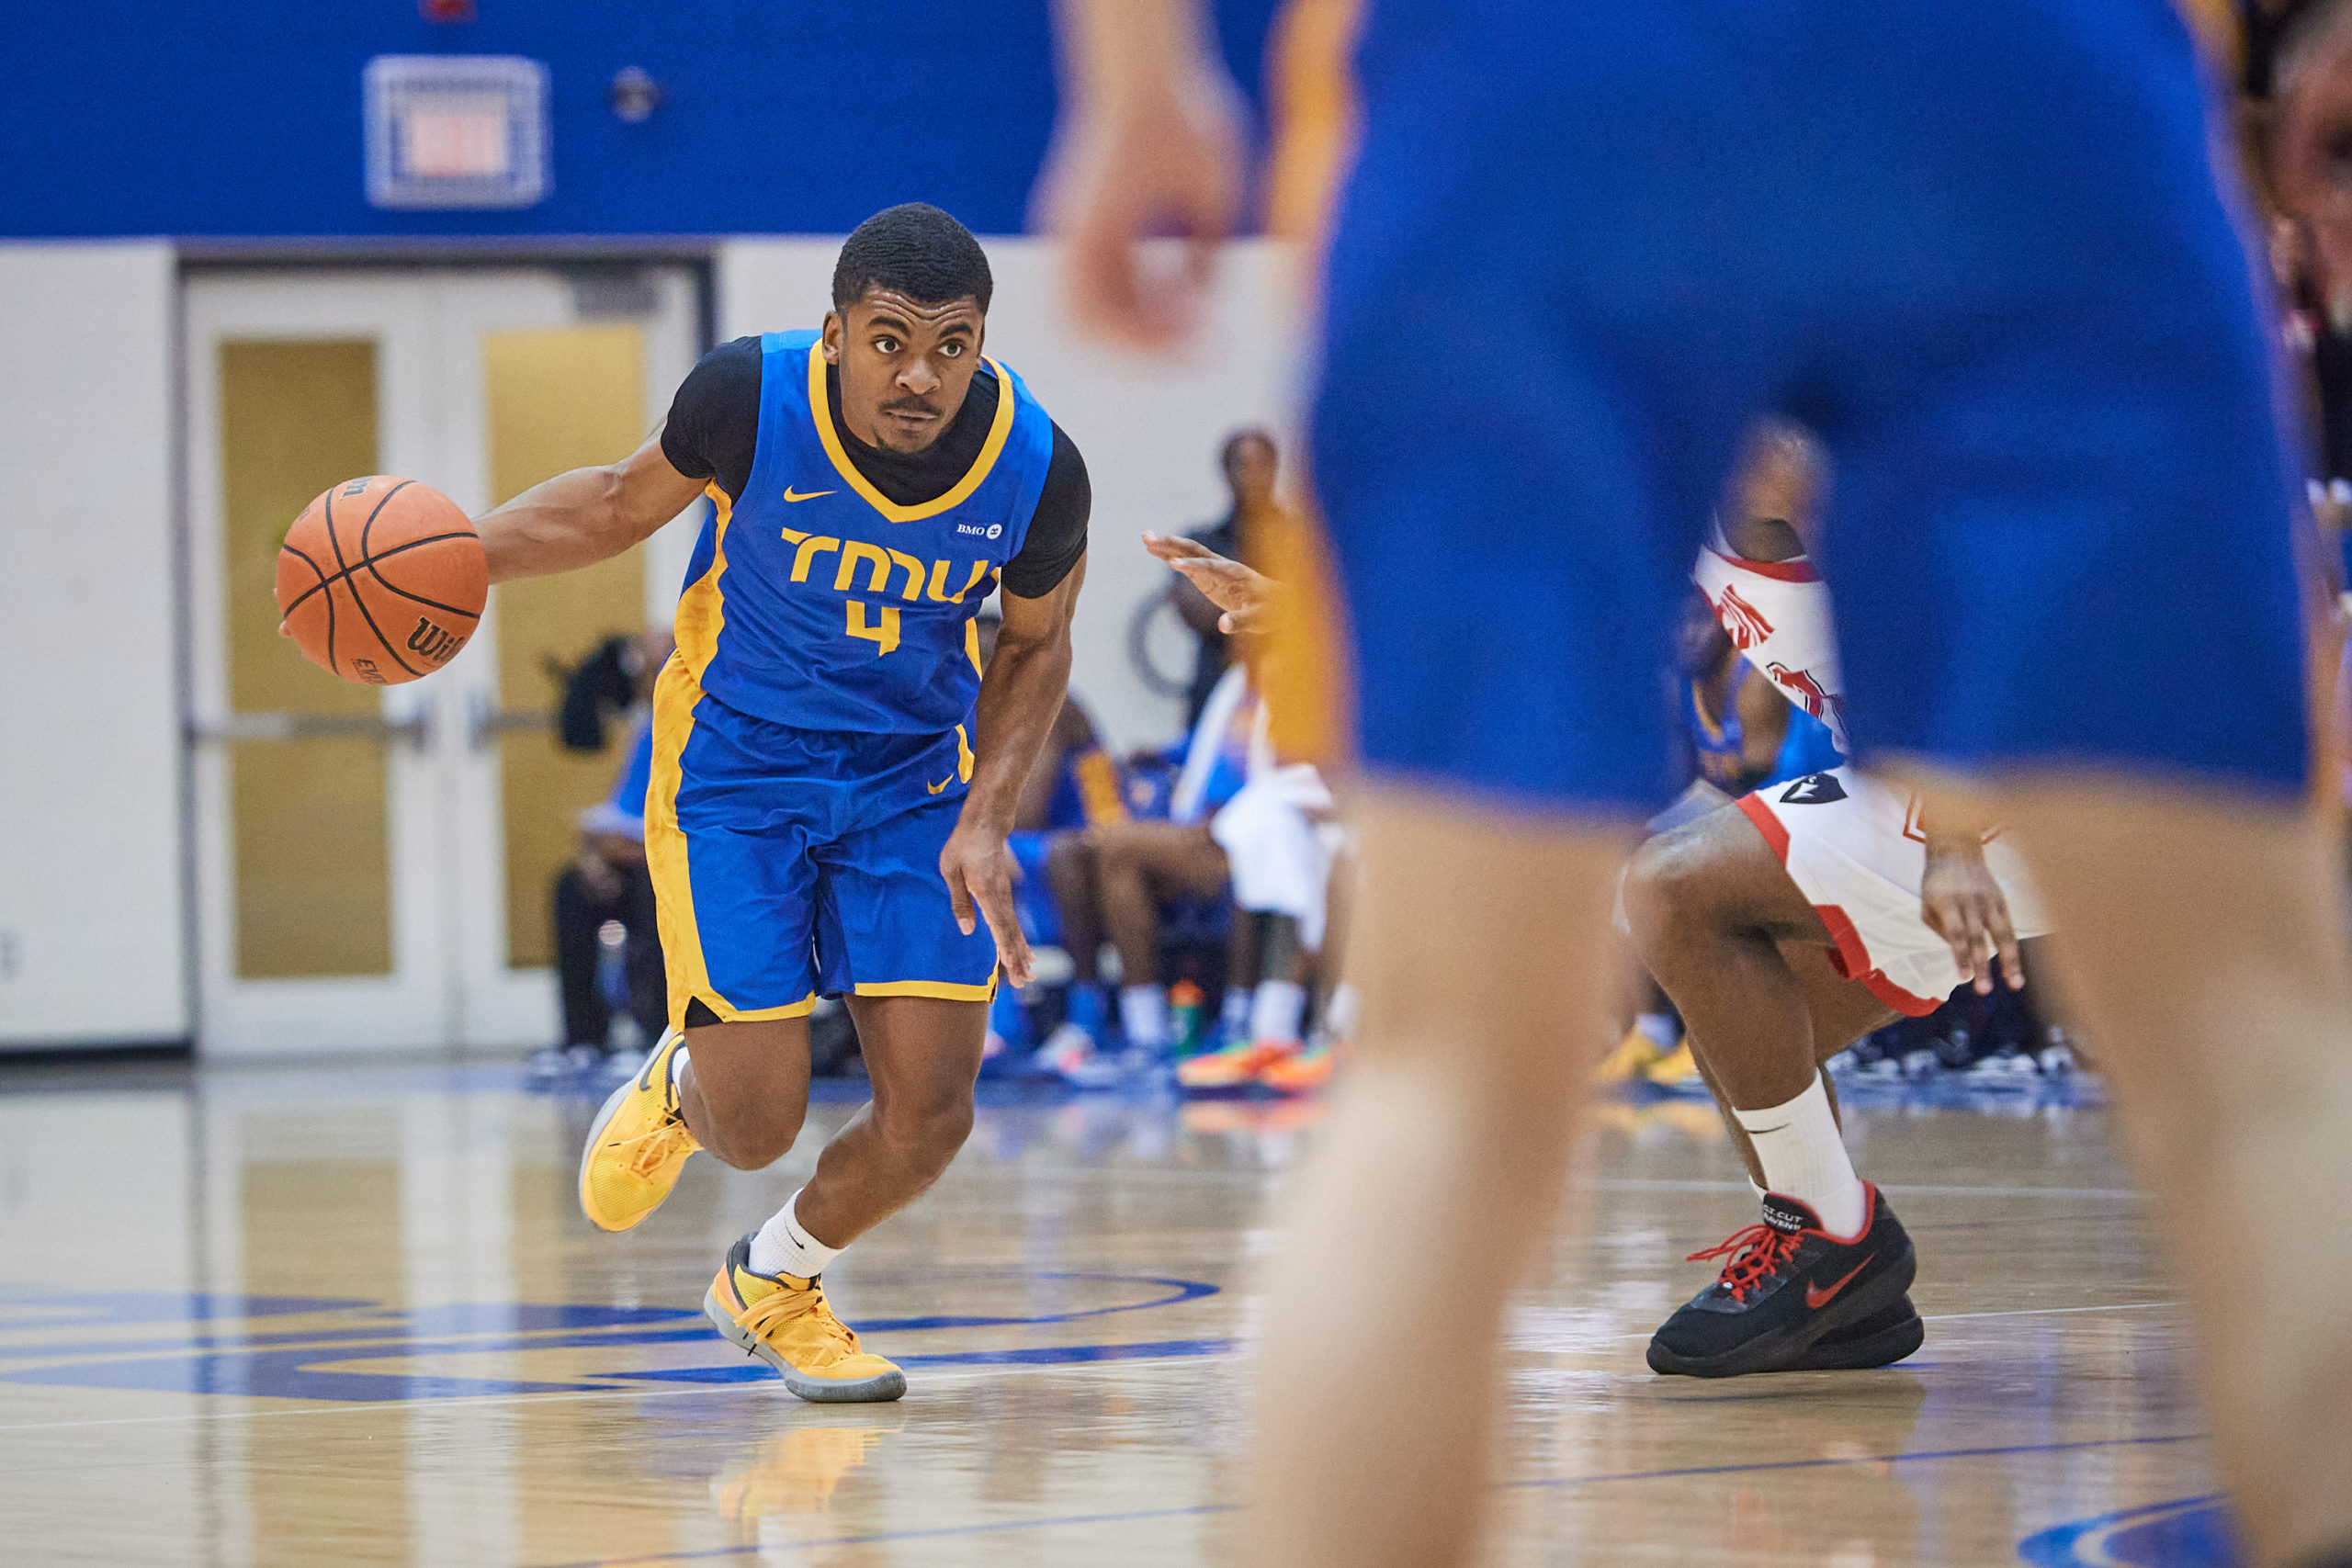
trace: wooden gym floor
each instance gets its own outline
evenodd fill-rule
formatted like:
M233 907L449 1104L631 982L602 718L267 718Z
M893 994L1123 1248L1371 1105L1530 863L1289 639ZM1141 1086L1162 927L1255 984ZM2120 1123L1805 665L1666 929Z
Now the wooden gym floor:
M723 1248L786 1197L852 1103L822 1102L792 1157L759 1175L693 1160L668 1208L624 1237L593 1231L571 1197L589 1098L529 1092L514 1067L376 1066L293 1069L17 1069L0 1078L0 1558L10 1563L772 1564L1171 1568L1231 1560L1255 1262L1281 1246L1269 1213L1313 1134L1316 1107L990 1095L971 1145L928 1200L863 1242L828 1275L842 1314L909 1370L910 1394L898 1405L826 1408L801 1404L706 1327L697 1306ZM1851 1095L1859 1162L1887 1187L1919 1246L1927 1348L1899 1369L1710 1382L1653 1378L1640 1358L1649 1329L1707 1274L1681 1258L1754 1216L1736 1164L1702 1103L1604 1104L1589 1142L1588 1212L1512 1327L1511 1447L1499 1562L1566 1564L2218 1564L2230 1561L2175 1308L2094 1090L2059 1097L1943 1089Z

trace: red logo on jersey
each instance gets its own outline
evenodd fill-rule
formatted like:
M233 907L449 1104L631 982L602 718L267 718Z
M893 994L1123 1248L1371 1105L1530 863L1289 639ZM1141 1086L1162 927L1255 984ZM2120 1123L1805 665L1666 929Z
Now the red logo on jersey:
M1836 727L1842 716L1840 700L1826 691L1809 671L1792 671L1776 660L1767 665L1767 671L1774 681L1799 702L1812 716Z
M1711 604L1736 648L1745 651L1773 634L1773 626L1758 609L1739 595L1735 586L1725 583L1719 602L1710 601Z

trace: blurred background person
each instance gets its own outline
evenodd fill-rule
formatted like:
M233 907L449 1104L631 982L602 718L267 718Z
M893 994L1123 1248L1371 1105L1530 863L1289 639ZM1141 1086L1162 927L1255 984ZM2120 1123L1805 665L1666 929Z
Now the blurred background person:
M1235 431L1224 441L1218 460L1231 498L1224 519L1192 533L1188 537L1229 560L1249 560L1259 520L1279 509L1273 498L1279 462L1278 447L1270 433L1254 425ZM1184 723L1190 730L1230 663L1227 635L1219 628L1220 610L1179 572L1169 582L1168 599L1199 640Z
M550 898L563 1039L532 1058L537 1076L596 1067L608 1055L628 1056L660 1036L667 1018L666 979L644 846L644 809L652 750L650 701L652 682L675 644L669 631L609 638L571 672L558 716L560 738L569 750L603 750L616 708L628 738L611 795L580 815L580 853L557 877ZM616 1002L625 1006L639 1038L615 1041L611 1026Z

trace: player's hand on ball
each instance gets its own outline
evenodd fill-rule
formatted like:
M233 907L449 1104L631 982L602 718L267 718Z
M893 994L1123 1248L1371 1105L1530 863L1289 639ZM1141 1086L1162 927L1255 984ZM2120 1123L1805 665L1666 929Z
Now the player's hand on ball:
M939 867L950 891L954 912L960 930L967 936L976 931L978 919L984 919L993 936L1007 982L1017 987L1025 987L1034 978L1034 961L1017 918L1012 890L1018 868L1002 835L965 820L955 829L942 852Z
M1994 987L1990 959L1997 953L2002 975L2012 990L2026 984L2018 943L2006 896L1985 863L1981 839L1973 833L1929 832L1921 892L1923 919L1948 942L1961 973L1980 995L1990 994Z
M1072 312L1083 325L1138 347L1165 348L1189 336L1198 319L1216 243L1229 233L1237 213L1242 175L1238 93L1221 67L1202 61L1174 60L1100 73L1091 90L1075 95L1080 107L1060 125L1041 191L1047 226L1066 242ZM1158 235L1186 241L1182 267L1155 272L1143 265L1138 244Z
M1194 540L1166 536L1147 531L1142 536L1148 551L1182 574L1200 592L1223 612L1218 626L1227 634L1264 632L1270 628L1280 585L1243 564L1221 556Z

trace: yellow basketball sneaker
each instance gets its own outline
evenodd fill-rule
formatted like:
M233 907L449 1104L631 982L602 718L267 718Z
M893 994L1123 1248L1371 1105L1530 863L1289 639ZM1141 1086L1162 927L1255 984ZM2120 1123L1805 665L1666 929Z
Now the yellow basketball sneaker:
M724 1337L778 1370L788 1390L805 1400L821 1403L882 1402L901 1398L906 1387L903 1372L887 1359L860 1350L857 1336L831 1312L820 1280L755 1274L749 1265L750 1235L736 1242L706 1296L704 1310Z
M1629 1029L1623 1039L1603 1060L1595 1072L1595 1082L1602 1087L1626 1083L1643 1075L1658 1061L1664 1053L1637 1027Z
M1643 1075L1653 1084L1668 1089L1699 1087L1703 1081L1695 1062L1692 1052L1686 1040L1650 1066Z
M682 1032L667 1031L636 1075L615 1089L593 1122L582 1156L578 1193L585 1216L604 1230L618 1232L638 1224L666 1199L686 1157L701 1147L685 1125L671 1083L672 1058L684 1043Z

